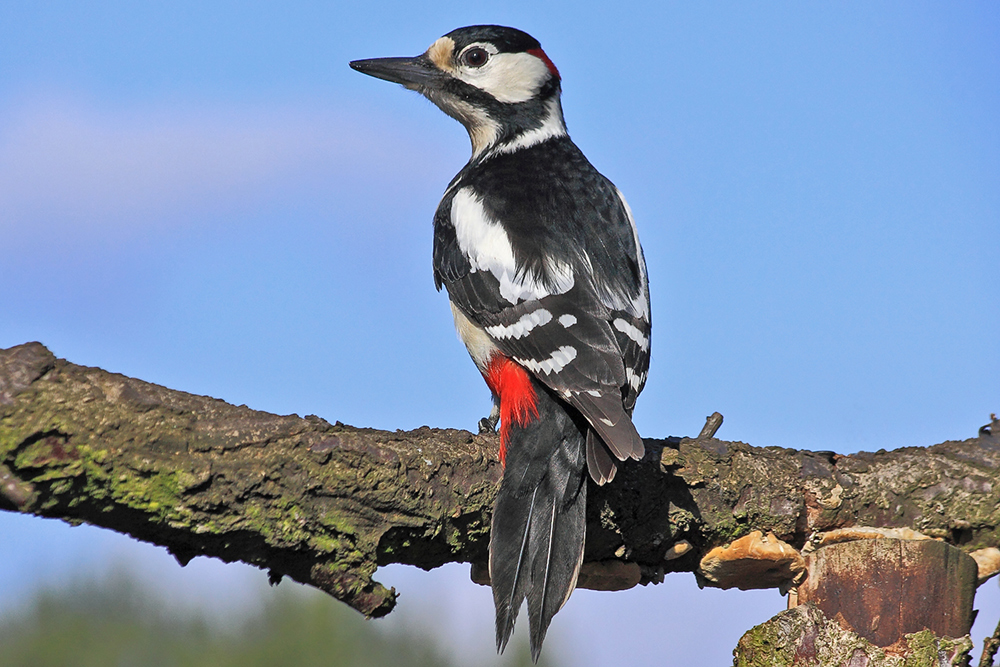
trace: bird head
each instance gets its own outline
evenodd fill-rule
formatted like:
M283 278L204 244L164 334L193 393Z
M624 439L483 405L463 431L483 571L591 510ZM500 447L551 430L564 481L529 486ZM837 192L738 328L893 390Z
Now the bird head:
M559 100L561 79L558 70L533 37L515 28L487 25L459 28L438 39L421 56L381 58L353 61L349 65L359 72L402 85L423 94L446 113L460 121L469 132L475 157L491 149L566 134Z

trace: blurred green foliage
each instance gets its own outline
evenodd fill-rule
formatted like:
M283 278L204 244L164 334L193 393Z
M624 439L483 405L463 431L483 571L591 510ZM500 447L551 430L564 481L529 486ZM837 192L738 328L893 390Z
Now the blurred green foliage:
M143 587L128 575L118 575L106 581L93 581L39 593L21 609L0 615L0 667L375 667L380 666L447 667L458 664L434 636L415 629L385 631L335 600L316 592L286 587L266 596L259 610L229 622L209 621L202 613L167 604L161 595ZM531 665L526 644L509 647L506 665L517 667Z

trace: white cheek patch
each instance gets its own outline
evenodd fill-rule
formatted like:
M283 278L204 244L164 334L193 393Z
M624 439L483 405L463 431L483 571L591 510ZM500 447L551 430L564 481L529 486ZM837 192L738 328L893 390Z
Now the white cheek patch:
M547 65L539 57L526 53L498 53L491 56L485 65L479 68L460 67L453 73L457 78L488 93L502 103L519 103L531 99L551 75Z
M510 240L502 226L490 219L481 203L470 187L459 189L452 201L451 220L456 232L458 245L469 261L473 272L481 270L490 272L498 281L501 297L515 306L519 301L537 300L553 294L563 294L574 286L574 276L571 266L553 263L546 267L554 285L548 287L528 273L519 274Z
M552 316L551 312L542 308L524 315L516 322L509 326L501 325L486 327L486 332L495 338L502 339L519 339L525 337L537 326L544 325L552 320Z

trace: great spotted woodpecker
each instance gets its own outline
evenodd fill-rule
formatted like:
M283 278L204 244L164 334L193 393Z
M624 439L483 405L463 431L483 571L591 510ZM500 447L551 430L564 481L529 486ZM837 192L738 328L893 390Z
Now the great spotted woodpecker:
M350 65L360 72L417 90L466 127L472 141L472 157L448 187L434 217L434 275L437 288L447 289L457 331L494 396L493 426L500 421L500 457L506 466L493 513L489 565L496 610L497 647L501 652L510 638L521 602L527 597L532 657L536 660L552 616L564 605L575 587L584 553L587 484L585 469L598 485L613 480L619 460L642 458L645 447L631 420L632 408L646 381L650 355L650 308L646 269L631 211L618 189L589 163L567 134L560 102L560 73L534 38L517 29L495 26L472 26L455 30L434 42L424 54L411 58L384 58L354 61Z

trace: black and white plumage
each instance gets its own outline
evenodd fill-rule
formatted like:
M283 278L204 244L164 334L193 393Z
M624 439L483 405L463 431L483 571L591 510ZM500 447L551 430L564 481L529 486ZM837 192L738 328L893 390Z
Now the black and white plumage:
M434 217L434 274L436 286L447 290L459 335L495 395L501 424L501 457L507 457L492 524L490 570L497 610L498 649L507 644L521 600L528 598L532 651L536 660L548 623L573 590L582 560L585 531L586 469L598 485L613 480L620 460L641 458L645 450L630 415L646 380L650 354L650 308L645 264L631 212L619 190L593 167L567 135L560 102L561 78L537 41L520 30L496 26L474 26L455 30L436 41L422 56L354 61L354 69L417 90L466 127L472 140L473 157L449 185Z

